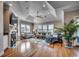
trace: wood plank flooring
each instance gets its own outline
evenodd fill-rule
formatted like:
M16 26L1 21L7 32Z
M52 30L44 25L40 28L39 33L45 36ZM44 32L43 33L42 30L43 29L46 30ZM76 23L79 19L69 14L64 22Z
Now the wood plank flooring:
M7 57L75 57L79 56L79 47L69 48L64 48L64 46L60 47L62 46L58 43L54 45L54 49L52 44L50 45L46 45L35 43L25 40L20 40L22 41L17 41L16 48L10 48L6 49L4 55L2 56Z

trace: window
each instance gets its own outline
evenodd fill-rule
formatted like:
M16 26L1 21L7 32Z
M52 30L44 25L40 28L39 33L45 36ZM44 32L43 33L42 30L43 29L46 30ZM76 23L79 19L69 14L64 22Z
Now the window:
M79 43L79 28L77 28L77 33L76 31L77 37L77 43ZM77 18L74 20L76 20L76 24L78 24L79 26L79 17L75 17Z
M26 25L27 31L28 32L30 32L30 25Z
M43 32L47 32L47 25L43 25Z
M48 32L54 33L53 32L53 30L54 26L55 25L52 24L48 25Z
M30 25L25 24L21 24L21 33L30 32Z
M25 24L21 24L21 32L24 32L22 33L26 32L26 29Z
M53 33L53 31L54 25L52 24L45 24L43 25L38 25L38 30L37 28L38 32L49 32Z
M42 32L42 25L38 25L38 32Z

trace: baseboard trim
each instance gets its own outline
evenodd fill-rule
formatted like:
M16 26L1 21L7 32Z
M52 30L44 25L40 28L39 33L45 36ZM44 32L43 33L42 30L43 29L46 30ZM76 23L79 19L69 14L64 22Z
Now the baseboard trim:
M0 52L0 56L1 56L5 53L4 52L5 51Z

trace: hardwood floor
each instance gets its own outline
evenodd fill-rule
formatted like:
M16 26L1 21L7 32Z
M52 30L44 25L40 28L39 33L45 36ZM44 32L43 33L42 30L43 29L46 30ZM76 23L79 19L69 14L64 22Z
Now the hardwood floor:
M58 43L54 45L54 49L52 44L50 45L41 44L35 43L25 40L20 40L22 41L17 41L16 48L10 48L6 49L4 55L2 56L9 57L72 57L76 56L74 57L79 56L79 47L69 48L64 48L64 46L60 47L62 46Z

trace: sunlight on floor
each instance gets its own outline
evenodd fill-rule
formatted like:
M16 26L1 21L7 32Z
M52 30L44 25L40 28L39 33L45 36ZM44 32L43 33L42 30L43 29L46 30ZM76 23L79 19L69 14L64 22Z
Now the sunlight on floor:
M21 46L21 52L25 52L23 51L28 50L31 48L30 42L26 42L27 43L23 43Z
M31 48L30 42L27 42L26 44L26 48L27 50Z
M26 50L25 47L26 49L25 44L24 42L21 46L21 52L24 52Z

